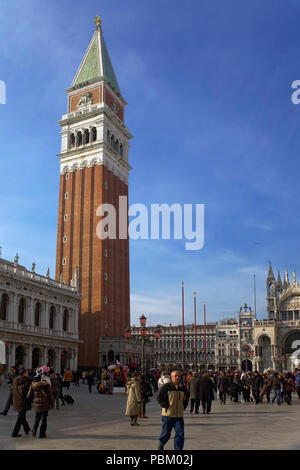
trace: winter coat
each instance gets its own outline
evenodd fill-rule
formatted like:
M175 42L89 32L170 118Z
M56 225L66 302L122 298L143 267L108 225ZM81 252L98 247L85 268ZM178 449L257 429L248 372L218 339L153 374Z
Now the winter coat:
M228 377L224 375L225 376L219 376L218 380L217 385L219 392L227 392L228 389L230 384Z
M33 399L33 407L35 412L43 412L47 411L54 406L54 402L53 397L51 390L51 386L45 381L42 380L38 382L33 382L30 387L29 391L27 395L27 398Z
M259 375L255 375L253 376L252 385L252 390L258 391L262 388L263 384L263 380L261 376Z
M14 411L30 410L31 406L30 401L26 398L31 382L31 378L22 375L13 379L12 386L12 402Z
M65 371L64 376L64 381L67 382L71 382L73 379L73 375L71 371L70 370L66 370L68 371Z
M202 377L199 382L199 393L200 399L202 402L206 402L214 399L214 394L213 392L214 388L214 384L212 380L208 377Z
M280 379L276 376L272 376L271 379L271 388L274 390L280 390L281 388L281 384Z
M296 387L299 387L300 385L300 373L297 373L294 378Z
M140 404L142 400L141 395L141 386L139 381L132 378L126 385L126 394L128 395L125 414L127 416L135 416L139 415L140 411Z
M286 391L293 391L295 390L295 386L294 381L292 378L288 378L287 380L286 378L283 384L283 390Z
M60 381L57 379L56 374L52 374L50 375L51 383L51 391L54 397L57 393L61 392L60 391Z
M188 406L189 396L188 392L184 386L180 384L177 389L171 381L161 387L158 394L157 400L162 408L162 416L181 418L183 417L185 408Z
M190 399L199 399L200 387L200 378L196 376L193 376L190 380L188 384L188 388Z
M141 402L145 404L149 402L149 397L153 396L152 388L151 388L150 384L146 381L141 380Z

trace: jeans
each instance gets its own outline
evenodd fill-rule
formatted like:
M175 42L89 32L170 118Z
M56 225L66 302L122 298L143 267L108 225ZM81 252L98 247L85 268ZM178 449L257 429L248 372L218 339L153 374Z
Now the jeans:
M281 403L281 392L280 388L279 390L274 390L273 388L274 395L272 399L272 405L277 398L277 404L280 405Z
M255 403L258 404L260 400L260 390L258 389L259 390L252 389L252 393L255 400Z
M41 423L39 437L44 437L46 436L47 422L48 411L43 411L45 412L37 412L35 418L35 422L33 427L33 431L36 435L39 425L41 419L42 421Z
M219 391L219 397L221 402L225 404L226 400L226 393L224 390L223 392Z
M159 440L162 447L167 443L170 438L173 427L175 432L174 441L174 450L182 450L184 445L184 422L183 418L179 418L173 417L162 416L163 425Z
M26 419L26 410L23 410L18 412L18 416L12 435L14 436L18 435L21 427L22 425L26 434L28 434L30 430L29 424L28 423Z

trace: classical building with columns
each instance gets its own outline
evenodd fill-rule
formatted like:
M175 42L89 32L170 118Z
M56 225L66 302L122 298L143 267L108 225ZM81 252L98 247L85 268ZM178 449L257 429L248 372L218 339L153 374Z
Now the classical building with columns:
M50 279L49 269L44 277L35 272L35 263L33 263L31 271L20 265L18 255L13 262L8 261L0 258L0 342L5 344L5 357L1 357L0 361L5 363L7 372L12 365L22 365L27 368L35 368L44 364L52 366L58 373L67 367L73 370L77 368L78 346L81 341L78 334L78 316L80 297L77 287L76 272L70 285Z

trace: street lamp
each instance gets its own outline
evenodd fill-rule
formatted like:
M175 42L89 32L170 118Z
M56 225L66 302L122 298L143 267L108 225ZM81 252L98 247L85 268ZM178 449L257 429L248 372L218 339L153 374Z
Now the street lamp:
M144 374L144 350L145 338L147 334L147 330L145 329L146 325L146 322L147 318L142 314L140 318L139 317L141 329L142 343L142 374Z

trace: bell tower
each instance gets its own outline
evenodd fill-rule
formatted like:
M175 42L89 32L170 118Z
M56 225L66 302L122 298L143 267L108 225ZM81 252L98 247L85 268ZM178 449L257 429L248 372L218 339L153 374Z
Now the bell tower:
M83 367L97 367L99 363L99 336L121 336L130 322L129 263L129 245L128 236L118 237L118 226L115 239L99 238L97 234L97 225L101 219L97 214L97 208L103 204L112 204L116 211L116 221L119 221L119 196L125 196L122 201L128 201L128 178L130 167L128 161L129 141L132 137L124 122L124 109L127 103L122 96L103 36L100 17L95 18L96 29L70 88L66 90L68 97L68 110L59 122L61 129L60 178L56 264L56 279L69 284L74 278L74 271L82 298L79 319L79 336L85 341L79 348L78 366ZM128 217L126 212L127 235L128 233Z

